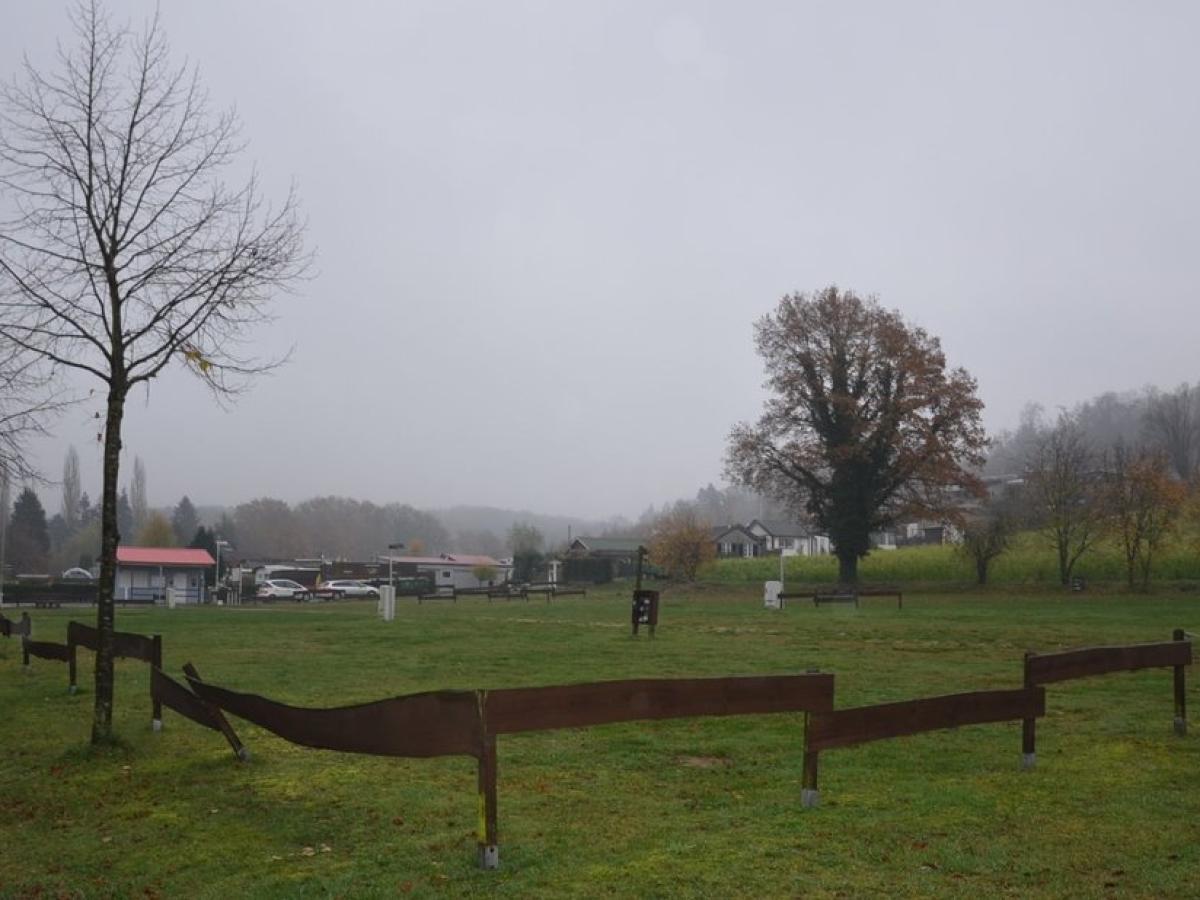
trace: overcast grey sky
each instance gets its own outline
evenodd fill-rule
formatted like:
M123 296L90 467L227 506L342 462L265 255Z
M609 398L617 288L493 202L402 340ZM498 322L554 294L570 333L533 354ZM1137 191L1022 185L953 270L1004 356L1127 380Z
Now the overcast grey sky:
M291 501L327 492L425 507L477 503L586 515L631 514L719 479L725 436L734 421L756 417L763 396L750 326L785 293L836 283L879 298L943 339L949 358L977 376L990 429L1012 426L1026 401L1071 405L1100 392L1197 379L1200 114L1200 4L1115 2L873 3L262 2L161 0L162 15L176 58L197 61L216 105L236 105L268 191L277 196L296 179L318 256L316 277L278 305L279 323L261 338L266 350L295 346L291 363L226 412L183 372L130 399L122 482L128 482L134 453L146 461L151 503L232 503L267 494ZM23 52L44 61L67 32L65 8L56 2L0 0L0 69L10 78ZM68 414L36 451L46 472L57 478L68 442L80 450L85 489L98 494L100 454L92 401ZM141 22L153 2L113 0L115 17Z

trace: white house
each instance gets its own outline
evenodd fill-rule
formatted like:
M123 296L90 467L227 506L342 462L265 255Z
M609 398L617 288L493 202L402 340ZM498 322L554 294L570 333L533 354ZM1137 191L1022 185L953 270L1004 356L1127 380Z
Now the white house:
M173 590L177 602L198 603L205 601L209 574L215 570L215 561L207 550L186 548L158 548L127 546L118 546L115 596L118 602L164 602L168 588Z
M512 561L502 562L489 556L460 554L443 554L435 557L417 557L403 556L389 557L393 565L415 567L417 573L431 579L435 587L475 588L503 584L509 580L512 570ZM389 558L385 557L383 561L388 562ZM487 577L481 578L484 573Z
M807 556L831 553L831 544L827 535L819 533L809 526L779 521L754 519L745 529L761 541L766 551L783 553L787 555L803 555Z

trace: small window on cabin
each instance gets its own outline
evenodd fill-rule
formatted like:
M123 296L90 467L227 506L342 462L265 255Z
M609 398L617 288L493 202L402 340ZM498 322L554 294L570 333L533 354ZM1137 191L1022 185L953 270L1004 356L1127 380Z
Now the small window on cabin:
M441 575L442 575L443 578L448 578L452 577L451 572L447 570L448 571L442 571Z

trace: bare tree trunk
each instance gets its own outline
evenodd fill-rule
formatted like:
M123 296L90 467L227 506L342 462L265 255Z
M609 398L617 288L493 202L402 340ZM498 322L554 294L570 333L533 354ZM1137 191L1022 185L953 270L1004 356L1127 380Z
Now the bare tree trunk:
M108 397L103 464L102 543L100 580L98 585L97 618L98 643L95 659L95 699L92 736L93 745L111 741L114 691L114 675L113 636L115 629L115 595L116 551L120 538L118 531L116 511L121 441L120 437L125 398L124 387L111 387Z

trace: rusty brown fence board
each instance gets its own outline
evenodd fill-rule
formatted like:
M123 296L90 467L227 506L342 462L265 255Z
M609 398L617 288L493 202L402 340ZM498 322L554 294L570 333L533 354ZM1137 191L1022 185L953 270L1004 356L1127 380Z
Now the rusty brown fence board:
M48 660L68 662L70 658L70 648L66 645L53 642L35 641L23 639L22 644L24 665L29 666L30 656Z
M205 702L185 686L171 678L156 666L151 668L151 692L155 702L176 712L195 723L222 734L230 745L236 757L244 762L250 758L248 752L220 710ZM184 667L187 674L199 681L198 673L190 663Z
M137 659L161 670L163 663L161 635L145 635L118 631L113 634L113 658ZM69 692L74 693L77 686L77 676L75 656L77 646L96 652L99 644L99 630L75 621L69 621L67 632L67 643L70 648L69 667ZM162 720L161 703L155 696L152 688L152 724L155 730L161 729Z
M482 738L482 727L476 691L440 691L409 695L352 706L333 708L306 708L290 706L255 695L237 692L189 679L192 690L202 699L221 709L254 723L294 743L316 748L369 754L419 758L446 755L479 756Z
M0 635L7 637L20 636L27 637L31 636L32 632L31 620L28 613L24 612L19 620L12 620L0 613Z
M486 691L484 705L487 732L497 734L599 725L618 722L693 717L824 711L832 710L834 678L829 674L683 679L653 679Z
M1039 688L972 692L839 710L810 716L806 739L806 750L812 752L966 725L998 722L1043 716L1045 712L1045 692Z
M1045 690L1039 686L1018 689L970 692L810 714L806 728L803 767L801 801L803 806L815 806L818 801L818 772L820 751L967 725L1019 720L1032 720L1045 714Z
M218 730L207 706L190 690L164 673L161 669L154 667L151 671L151 691L153 696L166 707L199 725L214 730Z
M1024 661L1024 679L1027 686L1050 684L1075 679L1150 668L1172 668L1174 685L1174 728L1177 734L1186 734L1185 667L1193 662L1192 644L1178 628L1173 634L1174 641L1083 648L1047 653L1026 653ZM1022 765L1028 770L1036 765L1036 723L1031 717L1023 722L1022 741Z
M514 689L428 692L353 706L328 709L301 708L207 684L189 673L189 685L199 700L258 725L294 743L322 749L403 757L474 756L478 765L478 859L484 869L498 866L497 785L496 735L650 719L819 711L833 709L833 675L810 673L802 675L685 679L653 679Z
M136 659L161 667L161 659L158 648L160 641L158 634L152 636L118 631L114 633L114 644L113 649L114 657ZM68 624L68 642L95 652L98 646L99 636L97 629L71 620Z
M1044 684L1123 671L1132 671L1145 668L1169 667L1192 664L1191 642L1185 641L1163 642L1104 647L1084 648L1044 654L1033 654L1027 657L1028 673L1033 684Z

